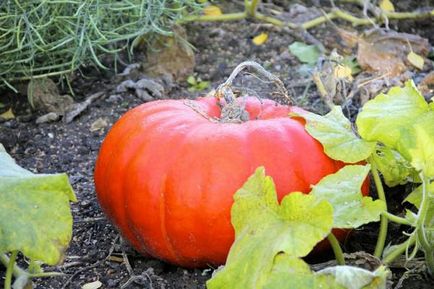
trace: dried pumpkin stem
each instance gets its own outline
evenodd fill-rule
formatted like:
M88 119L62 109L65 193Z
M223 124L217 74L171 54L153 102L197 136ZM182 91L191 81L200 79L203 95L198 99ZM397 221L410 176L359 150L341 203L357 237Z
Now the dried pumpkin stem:
M218 86L216 90L216 96L219 98L223 97L227 103L234 102L235 97L232 91L232 84L234 80L243 69L248 68L254 68L260 76L261 76L272 82L277 86L279 94L283 95L285 97L290 100L288 93L282 81L276 76L269 72L259 64L253 61L246 61L239 64L232 72L225 82Z
M243 69L250 67L255 69L259 75L274 83L278 89L278 93L283 96L290 100L288 93L282 81L277 77L266 70L259 64L253 61L247 61L239 64L233 71L225 82L218 86L215 93L215 97L218 99L224 99L224 103L222 106L220 121L223 122L228 122L239 123L244 122L250 119L250 117L248 113L245 109L242 103L235 102L236 97L232 89L232 84L234 80Z

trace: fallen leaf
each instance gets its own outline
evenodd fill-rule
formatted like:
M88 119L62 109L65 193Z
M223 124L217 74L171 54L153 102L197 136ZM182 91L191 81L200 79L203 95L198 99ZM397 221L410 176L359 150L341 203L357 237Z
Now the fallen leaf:
M33 109L38 110L44 112L54 112L60 115L62 115L75 103L72 97L68 95L60 95L58 88L54 81L49 78L32 79L28 84L27 90L27 94L28 100Z
M258 46L259 46L265 43L268 39L268 34L263 32L256 36L252 39L253 44L257 45Z
M102 118L98 118L98 119L94 121L91 125L90 130L92 132L97 131L103 129L108 126L108 121L106 119Z
M425 58L430 50L430 45L428 40L419 36L405 33L400 33L390 30L387 31L379 29L375 29L375 30L368 32L359 39L358 44L357 60L363 70L369 72L374 72L381 75L386 75L390 77L398 76L408 69L407 64L407 56L411 50L412 51L422 57Z
M95 281L93 282L87 283L82 286L82 289L97 289L101 287L102 285L103 284L99 281Z
M339 78L346 79L352 81L353 79L352 74L352 70L350 67L343 65L339 64L337 65L336 65L333 72L334 76L334 77Z
M162 36L157 40L152 49L148 49L147 60L143 65L145 72L151 76L171 75L176 80L182 80L193 73L193 69L195 65L195 60L193 50L186 40L186 34L184 29L178 27L174 29L174 36L166 37L168 36Z
M433 96L434 94L434 71L432 71L426 75L419 84L418 87L421 92L426 96L430 96L429 95ZM433 103L434 99L431 99L432 103Z
M353 80L351 67L344 63L345 58L339 54L336 50L333 50L329 56L324 58L324 60L319 63L312 75L314 83L315 83L320 94L324 101L331 107L335 104L340 104L344 103L346 99Z
M321 55L321 53L317 46L313 45L309 45L301 42L296 41L289 45L289 49L292 54L298 58L301 62L313 65L314 64L316 63Z
M407 59L412 65L421 70L423 69L424 65L424 58L417 54L412 51L411 50L407 56Z
M15 116L12 110L12 108L9 108L7 111L1 114L0 113L0 118L5 119L3 120L8 120L16 118L15 117Z
M223 14L221 10L218 6L214 5L210 5L206 7L203 10L204 15L209 16L219 16Z
M384 11L388 12L392 12L396 10L395 9L393 3L389 0L381 0L379 3L379 7Z

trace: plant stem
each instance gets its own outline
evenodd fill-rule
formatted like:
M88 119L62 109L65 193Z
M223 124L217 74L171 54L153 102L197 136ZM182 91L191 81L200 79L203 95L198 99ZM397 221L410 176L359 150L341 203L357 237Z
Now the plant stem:
M415 244L416 240L416 239L413 234L412 236L407 239L406 241L399 245L392 251L386 256L382 260L386 265L389 264L395 260L396 258L400 256L405 252L407 248Z
M17 278L17 277L22 275L27 274L27 272L19 267L19 266L15 264L13 271L13 275ZM10 261L10 259L6 254L2 253L1 255L0 253L0 262L6 267L7 267Z
M300 25L302 28L307 30L326 22L333 19L337 18L337 15L333 12L331 12L324 15L325 16L320 16L311 20L307 21Z
M422 181L422 198L417 216L416 226L417 238L418 243L420 244L425 254L425 257L428 269L431 274L434 273L434 249L430 244L426 237L425 227L425 223L426 217L428 213L430 205L429 197L428 186L429 182L429 178L422 173L421 172L420 177Z
M401 224L404 225L412 226L414 224L412 224L406 219L392 214L388 212L383 212L382 215L386 217L389 220L395 223Z
M239 12L237 13L231 13L219 15L195 15L186 17L177 22L179 23L177 24L182 24L188 22L202 22L223 21L228 21L241 20L246 18L247 16L246 12Z
M385 215L381 215L380 220L380 228L376 246L374 254L377 258L381 258L381 257L384 247L387 235L388 224L388 220L386 216ZM386 205L385 212L387 212L387 203L384 191L380 177L377 169L375 164L371 158L369 158L368 161L369 162L371 166L371 170L379 199L383 201Z
M28 277L31 278L42 278L49 277L64 276L65 274L66 273L56 272L42 272L40 273L28 274Z
M11 289L12 277L15 263L18 252L19 251L12 251L7 267L4 284L4 289Z
M245 7L246 11L248 11L248 14L253 17L255 17L256 16L257 6L259 4L260 0L252 0L249 5Z
M434 11L419 13L421 12L383 12L378 19L361 18L354 16L343 10L337 8L326 14L315 18L300 24L296 24L291 22L286 22L270 16L267 16L257 12L257 6L260 1L256 0L249 1L245 0L243 5L245 5L244 12L236 13L231 13L214 16L202 15L185 17L177 22L181 24L187 22L198 21L202 22L207 21L225 21L240 20L249 17L262 21L267 22L279 27L288 27L292 29L302 28L308 30L328 21L338 18L350 22L353 26L364 25L370 25L383 22L383 18L400 20L407 19L417 19L430 18L434 17ZM358 3L361 1L354 1Z
M345 265L345 261L342 249L341 248L339 242L332 232L327 237L328 240L333 250L338 265Z

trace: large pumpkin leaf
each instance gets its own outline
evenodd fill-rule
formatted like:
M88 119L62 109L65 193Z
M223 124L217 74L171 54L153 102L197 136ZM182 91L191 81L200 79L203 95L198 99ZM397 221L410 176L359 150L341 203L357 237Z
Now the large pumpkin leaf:
M335 105L330 112L324 116L322 116L309 112L292 113L291 116L303 117L307 121L305 128L310 135L316 139L323 145L325 153L331 158L349 163L355 163L366 159L371 155L375 148L376 142L370 142L360 139L353 131L350 121L343 115L341 107Z
M5 152L4 148L0 143L0 253L8 252L16 250L20 251L29 259L41 261L48 264L53 265L60 261L63 252L71 239L72 231L72 218L69 206L69 201L75 201L75 195L69 183L67 175L63 174L45 175L37 175L19 167L9 155Z
M334 220L333 227L338 228L356 228L362 225L370 222L379 221L381 213L386 210L386 204L381 200L374 200L370 197L363 197L361 191L361 187L368 174L370 169L369 165L364 166L360 165L350 165L342 168L337 173L326 176L316 185L315 185L310 193L320 199L326 200L332 204L333 208Z
M404 87L395 87L389 90L388 94L381 94L366 103L357 118L356 122L359 134L367 141L378 141L392 148L397 148L399 142L402 137L403 131L411 127L417 118L430 110L428 103L417 89L412 81L407 81Z
M423 114L415 121L411 128L403 132L402 136L398 143L398 150L406 157L410 160L411 164L416 170L421 171L428 177L434 177L434 111L432 110Z
M207 282L207 289L226 288L239 289L252 288L262 288L272 268L274 258L278 253L283 252L296 257L307 255L317 243L328 235L332 228L333 218L332 206L326 201L319 200L314 196L295 192L285 196L279 206L277 199L274 184L271 178L265 176L264 168L259 168L248 180L245 185L234 195L235 202L232 208L232 220L236 233L236 239L229 253L225 267L216 273L214 277Z
M411 166L409 162L397 151L385 146L378 146L376 152L372 156L372 160L376 167L381 173L387 186L392 187L412 181L415 182L420 180L417 173Z

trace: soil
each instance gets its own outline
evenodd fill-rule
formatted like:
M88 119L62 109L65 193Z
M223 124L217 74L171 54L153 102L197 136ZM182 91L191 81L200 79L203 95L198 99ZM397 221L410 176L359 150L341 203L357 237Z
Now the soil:
M80 101L95 92L104 90L106 97L97 100L75 120L69 123L59 122L36 124L35 119L43 113L31 111L24 96L11 95L2 103L12 106L17 118L0 123L0 140L19 165L36 173L46 173L67 172L78 199L72 206L74 222L72 241L61 265L45 269L66 273L60 277L34 280L35 288L65 288L78 289L87 283L99 280L103 284L101 288L153 288L194 289L205 288L205 281L211 277L212 268L201 270L187 270L147 257L140 256L120 239L117 231L104 216L96 199L93 180L94 165L100 145L111 126L124 112L144 102L132 91L120 94L115 92L117 84L126 79L117 77L110 73L92 73L74 82L75 100ZM319 96L316 88L297 72L300 65L297 59L288 52L288 45L294 41L294 36L273 26L243 21L233 23L198 23L187 26L187 39L196 48L194 73L202 79L211 81L211 87L215 87L224 81L237 64L246 60L254 60L282 79L289 90L295 104L323 114L328 109ZM353 233L346 243L346 251L351 252L362 250L372 252L378 227L374 225L369 225ZM186 81L178 81L166 86L163 98L191 98L207 92L189 92ZM272 87L257 80L250 75L244 74L238 84L254 90L260 97L272 97ZM422 273L413 271L399 288L434 288L434 281ZM313 30L313 34L323 42L330 38L330 24L324 24ZM252 38L261 32L267 32L270 39L263 45L257 46L252 43ZM420 35L428 38L434 35L432 22L415 31ZM398 188L404 193L399 193L391 206L393 210L401 210L400 201L405 197L405 188ZM398 242L403 228L391 226L389 239ZM392 288L396 286L405 269L393 269ZM402 30L413 30L411 22L402 22ZM322 256L308 261L323 262L328 256ZM129 271L121 253L125 255L132 267ZM356 113L358 108L356 103L351 111ZM95 129L96 120L103 124Z

